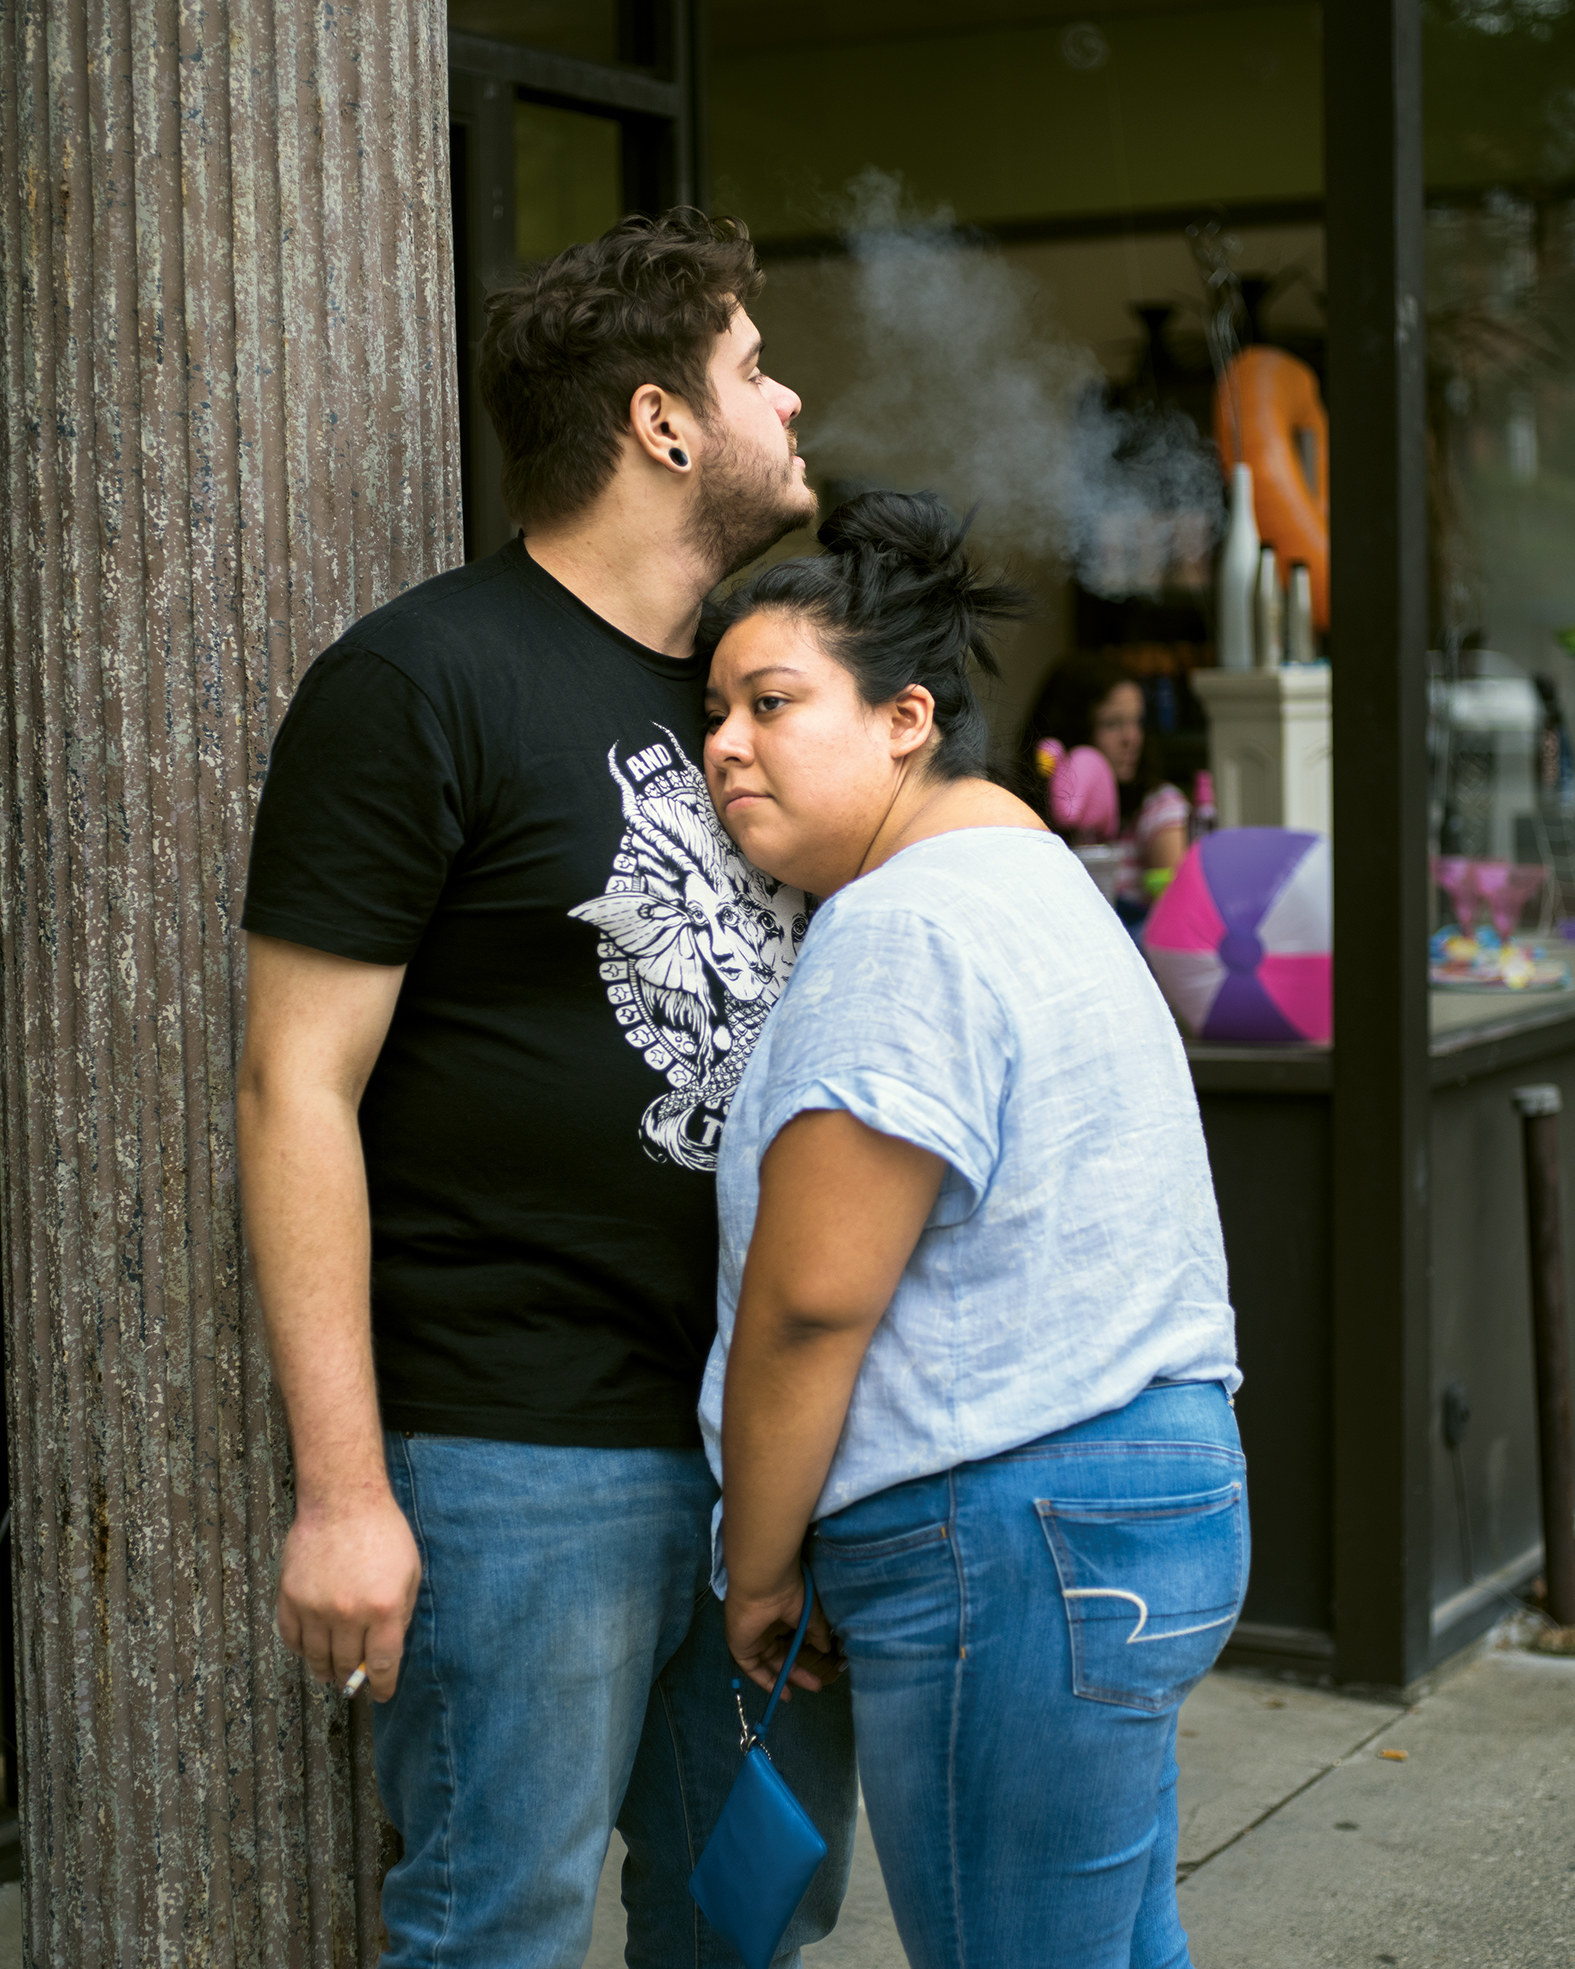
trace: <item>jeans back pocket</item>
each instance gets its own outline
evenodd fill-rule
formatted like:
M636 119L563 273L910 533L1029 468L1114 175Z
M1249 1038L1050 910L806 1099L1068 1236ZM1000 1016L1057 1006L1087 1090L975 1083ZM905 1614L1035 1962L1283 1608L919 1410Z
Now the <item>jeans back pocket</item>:
M1245 1500L1240 1480L1200 1493L1142 1498L1034 1500L1057 1569L1070 1633L1074 1693L1086 1698L1161 1714L1175 1707L1213 1665L1237 1618L1245 1589Z

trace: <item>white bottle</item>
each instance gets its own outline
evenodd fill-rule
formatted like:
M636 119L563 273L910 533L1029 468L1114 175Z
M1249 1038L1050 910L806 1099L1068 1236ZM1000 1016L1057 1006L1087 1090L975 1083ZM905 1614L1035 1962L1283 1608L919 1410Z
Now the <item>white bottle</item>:
M1264 544L1260 550L1255 595L1255 644L1256 666L1261 669L1277 669L1285 660L1284 635L1284 607L1276 551L1272 545Z
M1252 468L1238 463L1233 470L1230 518L1217 576L1217 664L1223 670L1244 671L1253 668L1254 626L1254 597L1259 565L1259 537L1254 517Z
M1287 660L1293 664L1309 664L1317 660L1313 627L1310 573L1305 563L1293 562L1290 569L1289 594L1287 613Z

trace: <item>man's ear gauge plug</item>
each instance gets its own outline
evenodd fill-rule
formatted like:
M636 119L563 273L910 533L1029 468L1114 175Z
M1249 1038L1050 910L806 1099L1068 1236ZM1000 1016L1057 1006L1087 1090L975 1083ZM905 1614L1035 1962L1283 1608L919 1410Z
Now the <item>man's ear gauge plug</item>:
M670 457L673 463L680 467L686 467L689 462L687 453L680 447L675 446L670 449Z

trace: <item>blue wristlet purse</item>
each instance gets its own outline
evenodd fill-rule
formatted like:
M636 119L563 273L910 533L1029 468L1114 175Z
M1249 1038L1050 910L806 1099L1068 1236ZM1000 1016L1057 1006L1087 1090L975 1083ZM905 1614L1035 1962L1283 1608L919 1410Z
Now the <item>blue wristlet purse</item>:
M813 1587L806 1567L804 1610L760 1725L750 1727L738 1697L744 1762L690 1879L690 1893L710 1924L733 1945L749 1969L767 1969L791 1918L828 1849L823 1838L770 1759L764 1740L805 1635L813 1606Z

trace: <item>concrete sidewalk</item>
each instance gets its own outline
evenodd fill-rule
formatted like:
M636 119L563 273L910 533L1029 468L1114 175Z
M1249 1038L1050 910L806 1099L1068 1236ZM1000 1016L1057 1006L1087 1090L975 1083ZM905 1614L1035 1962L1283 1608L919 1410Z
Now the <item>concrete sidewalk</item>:
M1567 1969L1575 1959L1575 1661L1504 1651L1488 1654L1343 1755L1340 1762L1207 1858L1181 1885L1180 1902L1198 1969L1353 1969L1353 1965L1450 1965L1456 1969ZM1406 1753L1404 1763L1381 1756L1384 1749Z

